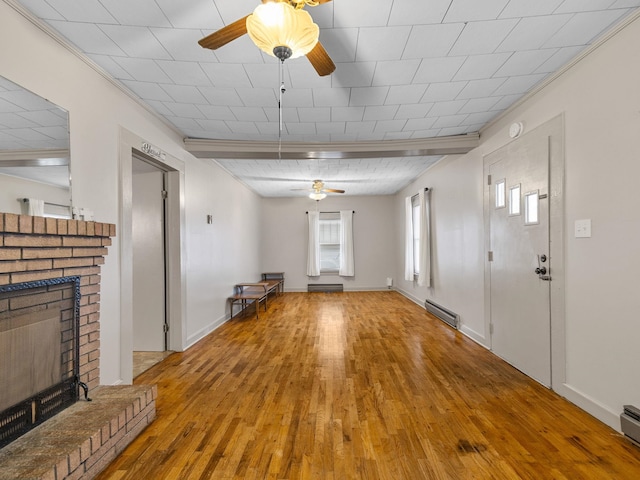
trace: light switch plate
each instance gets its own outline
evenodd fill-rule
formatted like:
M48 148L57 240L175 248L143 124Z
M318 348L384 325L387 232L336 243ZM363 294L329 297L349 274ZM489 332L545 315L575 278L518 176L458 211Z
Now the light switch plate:
M581 220L575 220L575 238L591 238L591 219L583 219Z

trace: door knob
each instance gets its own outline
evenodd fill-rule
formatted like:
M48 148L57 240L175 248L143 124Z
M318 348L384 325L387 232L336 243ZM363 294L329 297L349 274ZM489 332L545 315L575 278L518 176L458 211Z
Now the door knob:
M544 267L539 267L535 269L535 273L539 275L544 275L548 272L547 271L546 267L542 266Z

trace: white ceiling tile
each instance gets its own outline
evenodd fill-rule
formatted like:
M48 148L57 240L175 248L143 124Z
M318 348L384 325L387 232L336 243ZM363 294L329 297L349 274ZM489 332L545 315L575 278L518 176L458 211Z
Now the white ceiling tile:
M236 120L236 118L233 114L229 106L203 105L196 105L206 118L212 120Z
M510 0L484 0L480 1L474 0L453 0L444 19L444 23L461 22L468 22L482 20L489 20L497 18Z
M279 122L280 118L280 115L282 115L283 122L287 123L296 122L300 121L298 114L297 108L284 108L280 110L276 107L262 107L268 121L273 122Z
M475 55L468 57L453 78L454 81L473 80L491 77L495 74L496 71L502 67L512 54L509 53L498 53L494 54Z
M497 20L478 22L472 22L467 24L449 54L453 56L493 53L500 44L516 25L518 21L514 19L505 19L503 20Z
M406 123L404 129L408 131L419 130L427 130L431 128L435 122L436 118L427 118L409 119Z
M465 133L467 133L468 129L464 126L457 126L459 127L455 127L441 128L438 134L438 136L448 136L461 135Z
M0 125L13 129L14 128L34 128L39 126L38 124L13 112L0 112Z
M420 64L420 60L416 59L407 60L379 61L376 67L372 83L373 86L390 85L403 85L410 84L415 76L417 70Z
M84 0L80 2L73 0L47 0L50 5L67 20L73 22L88 22L104 24L110 23L115 24L117 22L102 5L98 0Z
M402 25L433 24L440 23L448 9L451 2L450 0L433 0L426 2L423 0L404 0L400 2L393 2L388 24L391 25Z
M327 107L313 108L303 108L297 108L299 118L301 122L327 122L331 121L331 109Z
M464 125L468 125L473 126L480 125L480 126L484 125L496 116L497 112L494 110L485 112L477 113L473 113L469 114L463 123Z
M376 65L375 62L355 62L353 63L344 63L336 64L337 67L335 72L331 75L332 79L332 86L339 87L362 87L371 85Z
M47 3L45 0L21 0L20 3L30 11L40 18L47 20L64 20L64 17Z
M396 119L405 119L424 118L433 105L433 103L422 103L413 105L405 104L400 106L396 114Z
M462 56L458 57L427 58L422 60L414 78L413 83L423 84L445 82L452 80L452 79L465 61L467 57Z
M225 25L233 22L252 13L258 5L257 0L235 0L231 1L207 0L203 3L211 4L213 8L217 9Z
M452 82L448 83L436 83L430 84L421 100L421 103L437 102L451 100L455 99L466 86L468 82Z
M202 104L206 104L207 102L205 98L195 86L185 85L172 85L162 85L162 89L169 95L174 102L181 103Z
M314 105L312 93L312 89L306 89L303 88L299 89L286 89L286 90L282 97L282 106L284 109L294 107L313 107ZM276 91L276 94L280 93Z
M500 77L526 75L532 73L556 53L557 49L548 49L544 50L535 50L515 52L493 76Z
M467 101L457 113L463 114L467 114L490 111L493 107L500 99L502 97L485 97L487 98L472 99Z
M38 125L43 126L64 126L66 130L68 122L64 119L50 111L43 111L39 111L25 112L16 112L16 114Z
M464 99L481 98L493 95L497 88L505 82L505 79L501 78L494 78L496 79L473 80L468 82L466 86L462 89L460 93L456 98L459 99Z
M530 50L538 49L573 17L570 15L566 14L564 15L542 16L538 17L522 18L515 27L498 47L496 51L500 52Z
M171 59L171 57L158 40L151 32L148 28L136 26L108 25L101 25L100 29L119 46L121 50L131 57L159 59Z
M380 26L387 25L392 3L387 0L350 0L348 1L338 1L334 2L334 16L336 25L344 27L357 27Z
M300 123L288 124L287 129L290 134L296 135L313 134L317 133L315 126L315 123L311 122L298 122Z
M216 87L251 87L251 83L243 65L239 64L202 63L200 66L211 82Z
M510 0L510 1L499 17L504 18L524 17L544 15L548 15L552 13L562 4L563 0L538 0L534 1L528 0Z
M322 134L341 134L345 133L346 122L316 122L316 127L317 133Z
M411 30L410 26L397 26L395 27L378 27L360 28L358 38L358 42L356 52L356 61L363 61L375 57L378 61L385 60L397 60L401 58Z
M390 87L355 87L351 89L350 106L380 105L383 105L387 96Z
M331 116L332 121L342 121L357 122L363 120L365 107L361 106L359 107L333 107L331 110Z
M330 31L320 31L320 41L324 48L335 63L355 61L356 55L356 49L358 41L359 28L337 28Z
M521 96L516 94L512 95L506 95L501 98L493 107L493 111L499 110L503 110L509 107L518 100Z
M437 118L456 115L460 110L467 102L464 100L454 100L456 101L436 102L430 110L427 117ZM433 127L436 127L435 123Z
M410 104L419 103L428 86L424 84L420 85L414 85L394 86L390 87L389 92L385 101L385 105L391 105Z
M21 140L30 141L47 141L51 139L43 134L38 132L32 128L14 128L5 131L10 135L15 137Z
M163 26L171 26L167 18L154 0L137 0L133 1L127 0L100 0L100 2L117 21L123 25Z
M201 128L194 118L185 118L173 116L167 116L166 118L172 122L175 126L179 128L201 130Z
M603 10L611 6L613 0L565 0L556 10L554 13L570 13L592 11L599 10Z
M246 134L259 133L257 126L253 123L248 122L230 121L226 121L227 126L232 132L240 134Z
M376 105L365 107L365 112L363 117L364 121L375 120L391 120L395 118L396 113L398 109L398 105L386 105L384 106Z
M79 48L88 53L108 55L124 56L125 52L114 42L96 25L87 23L77 23L50 21L51 26L53 27Z
M583 46L576 46L572 47L560 48L548 60L538 67L534 73L549 73L557 70L574 58L583 50Z
M69 133L68 128L61 126L49 126L45 127L37 127L33 129L43 135L44 135L53 139L59 140L63 140L68 139Z
M238 121L255 122L266 122L267 118L265 114L263 109L259 107L241 107L235 106L229 108Z
M226 123L222 120L214 120L207 119L203 120L196 120L203 130L211 132L231 132Z
M365 122L359 121L357 122L347 122L346 127L346 133L353 134L370 133L374 130L376 122L372 121Z
M378 120L374 129L374 132L379 133L397 132L401 132L407 121L405 120Z
M133 79L144 82L155 82L168 84L172 81L155 62L155 60L123 57L113 57L113 60L133 78Z
M244 66L247 76L254 87L259 88L269 88L278 89L280 86L280 65L276 63L270 63L268 64L249 64Z
M174 0L156 0L156 2L162 10L165 16L169 21L173 27L179 28L196 29L203 29L209 31L207 34L212 32L224 26L223 22L213 2L214 1L186 0L181 0L179 3Z
M351 90L350 88L314 88L312 91L313 101L313 105L319 107L334 107L341 106L343 107L348 106Z
M166 107L162 101L152 100L145 100L145 104L146 103L150 106L159 114L166 117L171 116L174 114Z
M261 52L250 39L248 35L245 35L221 47L212 52L220 63L240 64L255 63L264 63L267 58L272 62L278 62L275 58L269 57Z
M127 72L117 63L110 56L93 54L88 54L88 57L95 62L98 66L102 68L109 74L115 78L119 80L133 80L133 77Z
M201 30L189 29L157 28L151 28L151 32L169 54L173 60L186 61L213 62L217 62L217 58L211 50L202 48L197 42L202 38Z
M570 20L552 37L543 45L545 48L556 47L562 47L576 45L587 44L594 38L598 36L598 32L610 26L618 20L625 11L619 10L614 10L612 11L594 12L578 13Z
M270 88L243 88L245 87L236 89L238 95L245 106L255 106L262 107L277 106L278 102L274 89Z
M285 62L285 86L288 88L313 88L314 90L318 88L330 88L331 86L333 75L323 76L318 75L306 58L302 59L295 59L300 61L295 63Z
M156 63L171 79L175 83L179 85L194 86L210 86L211 82L209 78L204 72L198 63L194 62L170 61L157 60Z
M174 101L171 96L157 83L122 80L123 83L137 95L144 100Z
M242 106L243 103L235 89L231 88L207 87L199 87L200 92L202 93L211 105L226 106Z
M527 75L509 78L498 88L492 93L495 95L501 95L522 94L526 92L547 76L547 74L533 74L531 75Z
M205 118L201 111L193 104L189 104L173 102L163 102L166 107L171 111L172 111L175 117L179 117L197 119L203 119Z
M452 24L420 25L413 27L410 34L404 51L402 54L402 59L440 57L446 57L463 30L464 23Z
M10 107L9 110L1 110L3 111L18 111L25 110L29 111L38 110L50 110L53 106L50 102L26 90L16 90L12 91L0 92L0 99L2 99L17 107L15 110Z
M608 8L633 8L640 7L640 0L617 0Z
M332 28L334 25L334 6L333 2L329 2L318 6L320 8L312 8L308 5L307 10L312 17L314 22L321 28L319 29L328 28Z

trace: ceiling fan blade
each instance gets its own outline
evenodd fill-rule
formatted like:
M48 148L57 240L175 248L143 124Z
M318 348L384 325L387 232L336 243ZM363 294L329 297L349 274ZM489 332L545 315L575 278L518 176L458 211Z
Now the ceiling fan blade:
M325 76L330 74L335 71L336 67L334 63L320 42L318 41L315 47L306 55L309 60L314 68L320 76Z
M345 193L345 190L337 189L323 188L322 190L323 192L336 193Z
M198 42L202 47L214 50L238 38L247 33L246 20L249 15L244 17L222 28L198 41Z

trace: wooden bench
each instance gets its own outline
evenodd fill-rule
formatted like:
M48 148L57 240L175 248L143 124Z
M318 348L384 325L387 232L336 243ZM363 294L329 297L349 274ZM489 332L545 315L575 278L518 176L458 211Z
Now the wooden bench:
M254 303L256 311L256 318L259 318L259 306L260 302L264 302L264 309L267 310L267 297L270 292L268 288L269 284L266 282L258 282L256 283L239 283L234 286L234 294L228 298L230 305L231 313L231 317L233 317L233 308L234 304L241 304L241 312L247 307L249 303Z
M266 272L262 274L262 282L268 282L270 290L275 290L276 294L284 292L284 272Z

